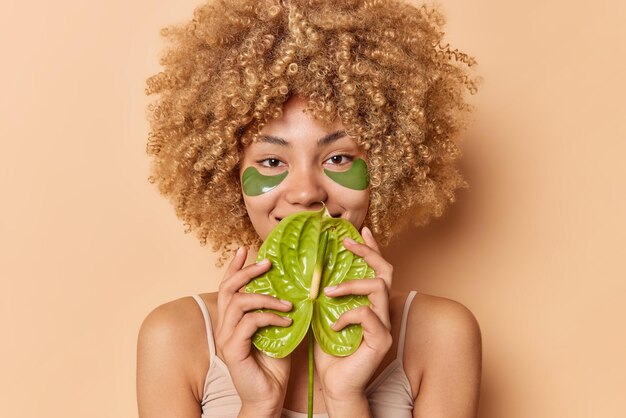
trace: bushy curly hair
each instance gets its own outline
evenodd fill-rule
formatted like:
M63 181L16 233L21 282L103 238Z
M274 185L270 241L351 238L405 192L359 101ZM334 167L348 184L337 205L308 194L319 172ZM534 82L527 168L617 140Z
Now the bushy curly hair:
M177 216L185 222L186 234L194 230L203 247L210 240L214 251L222 250L217 264L221 266L238 245L260 246L261 242L248 217L243 201L239 176L239 163L242 150L269 120L281 116L283 103L293 94L308 98L308 111L321 121L331 122L339 117L347 132L366 152L370 179L370 205L365 222L382 246L408 222L424 226L431 218L441 216L448 204L454 201L454 190L469 186L453 162L461 155L456 140L472 107L465 100L465 92L475 93L477 80L469 71L475 60L466 54L442 45L444 17L437 9L390 0L212 0L196 9L190 22L162 29L161 34L171 42L160 61L165 70L147 79L146 94L159 96L148 108L150 125L147 153L153 157L149 181L158 183L159 191L174 204Z

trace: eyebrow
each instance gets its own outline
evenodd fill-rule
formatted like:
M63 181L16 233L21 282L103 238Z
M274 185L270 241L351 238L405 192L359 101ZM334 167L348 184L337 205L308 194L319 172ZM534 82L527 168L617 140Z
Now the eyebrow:
M319 139L317 142L318 147L326 146L339 139L347 135L344 130L340 130L329 134ZM281 146L290 147L290 143L282 138L270 135L264 135L260 137L260 141Z

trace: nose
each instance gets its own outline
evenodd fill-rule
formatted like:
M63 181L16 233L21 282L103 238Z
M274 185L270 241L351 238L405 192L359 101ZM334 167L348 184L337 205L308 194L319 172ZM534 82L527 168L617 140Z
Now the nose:
M284 194L285 200L291 205L314 209L310 207L321 202L326 202L328 195L323 183L323 179L321 178L321 173L317 173L312 170L297 170L290 170L286 180L286 188Z

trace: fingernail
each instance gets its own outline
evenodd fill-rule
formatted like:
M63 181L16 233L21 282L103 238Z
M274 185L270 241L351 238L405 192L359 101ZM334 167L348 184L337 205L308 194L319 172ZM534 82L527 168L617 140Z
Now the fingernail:
M370 229L368 227L364 226L363 229L363 231L370 235L372 235L372 233Z
M269 264L270 262L270 260L266 258L256 262L257 266L264 266Z
M237 251L236 252L236 256L238 256L242 254L243 250L244 247L239 247Z
M337 289L337 286L328 286L330 287L325 287L324 289L324 293L330 293Z
M292 305L290 301L280 299L279 301L283 304L287 306L291 306Z
M291 318L286 316L282 316L282 319L286 322L290 323L292 320Z
M344 242L351 244L355 244L358 243L354 240L350 238L346 238L345 237Z
M337 324L337 322L335 322L331 325L331 329L336 330Z

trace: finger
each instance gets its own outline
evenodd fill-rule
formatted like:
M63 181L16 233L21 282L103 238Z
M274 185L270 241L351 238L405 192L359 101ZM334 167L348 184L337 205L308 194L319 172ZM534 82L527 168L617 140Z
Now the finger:
M372 279L363 279L349 280L341 283L336 286L326 287L324 290L325 295L329 297L336 297L348 295L366 295L371 303L371 308L384 324L387 329L391 329L389 313L389 293L386 281L379 277Z
M350 310L342 314L338 319L331 327L334 331L339 331L350 324L358 324L362 325L364 341L368 347L383 354L387 352L391 346L392 342L392 337L388 328L387 329L378 316L367 306L361 306L361 307Z
M374 237L372 232L368 227L364 226L361 231L361 235L362 235L364 240L367 245L379 254L381 254L380 248L379 247Z
M323 289L326 296L335 297L353 294L356 295L366 295L375 298L373 301L370 297L370 301L374 304L377 303L387 303L389 298L389 289L385 280L381 277L375 277L377 278L365 279L359 279L347 280L334 286L329 286Z
M385 260L381 255L368 245L359 243L349 238L345 238L343 242L347 249L357 255L363 258L368 265L373 268L376 273L376 275L382 277L388 284L388 288L391 288L393 269L392 265Z
M261 260L261 261L239 270L230 276L227 276L220 284L218 292L218 299L217 303L218 307L218 313L219 319L218 323L221 323L225 311L230 303L232 296L243 286L249 282L254 278L269 270L271 266L270 260Z
M284 312L289 312L292 308L291 302L287 301L283 301L270 295L243 293L236 293L232 298L225 312L222 324L222 328L226 330L234 329L244 316L246 312L258 309L272 309Z
M251 348L251 340L258 328L272 325L285 327L291 325L291 318L272 313L254 312L256 313L247 313L237 326L233 334L224 347L224 353L234 360L243 360L249 355Z
M247 255L247 249L244 245L236 251L235 255L229 264L226 270L224 277L225 278L229 277L242 268L245 262Z
M244 264L247 257L247 249L244 245L236 251L235 255L229 264L220 283L220 288L225 280L226 280L242 268ZM229 301L224 300L224 296L218 293L218 311L220 305L225 305Z
M233 293L237 292L240 288L249 283L252 279L265 272L271 267L271 262L267 259L263 259L256 263L247 266L237 271L233 274L223 280L220 284L220 292Z

